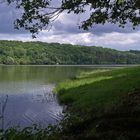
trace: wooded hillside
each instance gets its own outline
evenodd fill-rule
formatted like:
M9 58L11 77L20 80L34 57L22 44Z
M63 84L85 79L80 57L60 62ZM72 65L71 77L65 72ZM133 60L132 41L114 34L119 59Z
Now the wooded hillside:
M65 44L53 43L33 42L29 42L9 41L0 41L0 64L35 64L39 65L43 64L47 65L48 64L65 64L69 65L84 64L139 64L140 62L140 51L130 50L132 51L126 51L124 52L106 48L90 46L91 47L84 46Z

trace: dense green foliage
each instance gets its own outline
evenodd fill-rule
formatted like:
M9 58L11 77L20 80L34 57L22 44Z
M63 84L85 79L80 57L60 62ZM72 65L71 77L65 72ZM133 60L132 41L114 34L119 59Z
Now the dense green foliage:
M140 138L140 87L140 67L132 67L130 68L119 69L113 70L99 70L82 74L78 76L74 79L70 81L65 82L58 85L56 89L58 93L60 101L67 106L66 111L68 113L60 123L60 125L54 126L49 126L48 128L44 129L34 126L23 129L13 128L7 130L2 133L3 139L8 140L55 140L135 140L139 140Z
M8 41L0 41L0 64L51 64L100 64L139 64L140 62L140 51L129 51L125 52L99 47L89 46L91 47L66 44L50 43L51 44L40 42L28 42Z

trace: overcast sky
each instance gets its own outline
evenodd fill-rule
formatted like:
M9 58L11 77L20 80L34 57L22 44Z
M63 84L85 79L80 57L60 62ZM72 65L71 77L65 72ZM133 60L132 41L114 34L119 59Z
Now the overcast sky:
M64 13L60 15L58 19L53 23L51 28L50 31L44 30L40 32L36 39L32 39L31 34L28 33L23 30L15 30L13 25L14 19L16 19L19 15L19 11L14 8L13 6L9 6L2 4L0 4L0 40L12 40L33 41L54 42L65 43L76 44L90 46L99 46L111 48L119 50L129 50L131 49L136 50L140 50L140 27L137 27L134 31L131 26L132 25L127 25L125 29L120 28L116 25L107 24L103 26L104 25L97 25L88 31L84 31L79 29L78 26L81 20L87 16L87 13L83 15L77 16L76 16L72 14L68 15Z

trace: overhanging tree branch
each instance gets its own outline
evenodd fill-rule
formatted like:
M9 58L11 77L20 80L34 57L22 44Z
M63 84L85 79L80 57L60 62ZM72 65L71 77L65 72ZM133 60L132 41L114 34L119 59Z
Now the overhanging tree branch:
M16 4L16 8L21 9L22 9L23 12L21 18L16 20L15 23L15 28L19 29L20 28L25 28L25 30L29 30L32 34L34 38L35 37L34 35L45 28L47 28L49 24L55 20L63 11L67 11L68 15L70 13L78 14L85 13L88 6L90 15L89 18L84 21L81 22L80 28L87 30L95 24L101 24L110 23L114 24L118 23L119 27L124 27L126 23L130 22L132 23L132 27L134 27L140 24L140 1L138 0L61 0L61 2L60 7L52 6L51 0L6 0L9 4L13 2L17 3Z

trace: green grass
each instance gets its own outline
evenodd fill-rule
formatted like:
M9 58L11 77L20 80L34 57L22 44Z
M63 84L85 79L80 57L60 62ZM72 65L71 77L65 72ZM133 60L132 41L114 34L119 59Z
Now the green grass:
M79 76L74 80L68 81L62 83L57 86L56 91L58 92L58 96L61 103L68 105L70 105L72 109L81 112L85 113L85 111L93 111L94 114L94 110L103 110L105 111L109 109L114 104L118 102L123 96L132 91L136 88L140 87L140 67L131 67L129 68L123 68L119 69L109 70L94 71L89 73L85 73Z
M86 139L113 140L111 139L118 140L129 140L134 138L136 139L140 139L139 130L140 132L140 67L131 67L129 68L125 68L110 70L92 71L94 72L86 73L82 74L75 79L70 81L63 82L57 86L56 91L58 92L58 96L61 103L67 105L67 111L69 111L72 116L78 116L78 119L74 119L77 121L70 121L72 125L69 129L68 125L67 128L70 130L75 129L80 131L76 132L70 132L74 139L79 139L81 138Z

